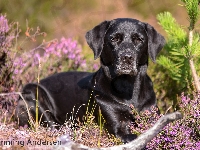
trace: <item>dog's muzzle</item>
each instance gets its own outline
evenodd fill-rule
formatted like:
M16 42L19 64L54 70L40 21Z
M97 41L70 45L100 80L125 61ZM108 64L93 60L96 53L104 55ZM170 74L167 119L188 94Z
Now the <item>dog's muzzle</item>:
M127 53L121 53L119 57L117 59L116 67L115 72L116 74L121 75L125 74L130 75L137 75L137 60L134 58L136 58L133 53L129 53L125 52Z

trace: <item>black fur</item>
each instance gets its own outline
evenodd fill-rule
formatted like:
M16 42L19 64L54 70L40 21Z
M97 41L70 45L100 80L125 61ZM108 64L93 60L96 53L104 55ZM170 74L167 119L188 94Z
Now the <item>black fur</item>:
M106 127L108 131L116 136L121 138L123 142L129 142L137 137L129 131L128 125L135 120L133 114L132 116L130 105L134 106L138 112L148 109L152 106L156 106L156 99L152 82L147 74L148 60L148 56L155 62L157 54L159 53L165 43L165 39L150 25L134 19L124 18L109 21L105 21L95 27L86 33L86 39L88 44L94 53L94 57L96 60L100 56L101 66L98 71L94 73L82 72L67 72L59 73L41 80L39 85L32 83L26 85L22 91L27 103L29 107L33 106L30 112L34 117L35 113L35 106L36 92L37 86L39 93L39 115L43 114L42 121L56 122L60 124L63 124L65 120L69 118L74 107L74 117L82 120L83 115L85 114L89 98L92 105L94 102L98 105L93 114L98 118L99 106L102 114L106 121ZM15 116L19 116L19 125L22 126L28 123L28 117L27 113L20 114L26 110L24 101L20 98ZM77 115L76 113L78 108L79 108ZM84 107L80 105L85 104Z

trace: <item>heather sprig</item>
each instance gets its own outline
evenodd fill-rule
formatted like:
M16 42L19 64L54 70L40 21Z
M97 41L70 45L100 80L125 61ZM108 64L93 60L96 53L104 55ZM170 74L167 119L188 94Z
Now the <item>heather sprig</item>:
M189 149L193 150L200 149L200 126L199 128L200 120L200 107L199 103L200 99L200 92L199 94L195 94L193 95L193 99L192 99L187 95L186 97L182 92L182 95L179 104L180 110L183 114L184 118L175 122L173 122L167 125L151 142L147 144L146 148L149 149ZM153 107L151 113L150 111L146 111L136 115L136 125L131 125L133 133L140 134L149 129L163 114L159 115L157 113L156 108Z
M0 17L0 32L3 33L7 33L10 29L8 23L8 19L7 21L6 16L2 15Z
M52 55L57 56L57 58L63 59L67 62L68 60L68 69L66 70L71 69L76 70L80 67L84 67L86 65L85 62L85 61L81 55L81 51L82 51L80 46L78 45L77 41L73 40L70 38L67 39L63 37L60 40L60 41L50 44L51 45L45 48L44 58L48 59ZM70 61L72 62L69 62Z
M23 52L21 48L24 44L18 44L17 37L18 39L20 31L18 28L18 23L9 23L5 15L0 15L0 68L1 73L0 78L0 92L10 92L12 88L12 90L19 90L22 84L29 82L36 82L38 66L38 60L40 59L42 67L41 78L47 77L49 75L59 72L63 71L76 70L87 70L86 62L84 58L82 57L81 52L82 51L81 47L76 40L72 40L71 38L64 38L64 37L59 40L54 40L47 42L43 41L40 45L28 51ZM39 26L35 32L32 28L29 28L27 23L27 29L25 33L25 41L32 42L37 42L37 36L46 36L45 32L40 32Z
M11 51L12 47L14 47L14 39L18 38L19 34L19 32L17 24L13 23L9 23L5 15L1 15L0 13L0 92L9 92L13 89L11 89L12 85L14 82L11 77L12 75L12 65L13 57L14 59L16 53Z
M17 79L21 79L22 83L32 82L36 82L36 74L37 74L39 59L41 64L40 78L43 78L48 76L49 75L60 72L74 70L85 70L86 68L85 59L82 57L81 52L82 51L80 45L78 45L77 41L73 40L70 38L65 38L63 37L59 40L54 40L44 45L40 51L31 51L24 53L20 56L15 59L14 62L13 67L14 65L14 71L13 78Z
M59 40L55 40L55 39L51 41L45 42L45 40L38 46L30 50L23 51L23 48L24 42L37 42L37 36L46 36L46 34L40 30L38 26L35 32L32 28L28 27L28 22L27 25L27 29L25 32L25 40L20 44L18 43L18 39L20 31L18 27L18 23L11 23L9 24L7 19L5 15L0 15L0 60L1 73L0 78L0 92L9 92L15 90L19 90L22 85L28 82L36 82L38 66L38 60L40 59L42 67L41 74L40 78L43 78L55 73L63 71L81 70L84 71L88 70L93 71L98 69L98 64L90 62L86 64L86 59L81 55L82 49L76 40L74 40L71 38L67 38L63 37Z

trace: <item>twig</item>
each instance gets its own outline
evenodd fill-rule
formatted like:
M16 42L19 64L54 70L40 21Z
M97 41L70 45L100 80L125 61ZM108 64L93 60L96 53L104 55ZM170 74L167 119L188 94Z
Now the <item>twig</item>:
M190 68L192 73L192 76L194 80L195 86L198 92L200 91L200 84L199 80L195 67L194 62L192 58L190 58L189 61ZM192 46L193 40L193 30L190 30L189 33L189 46Z
M0 96L4 96L13 95L20 95L22 93L20 92L12 92L8 93L0 93Z

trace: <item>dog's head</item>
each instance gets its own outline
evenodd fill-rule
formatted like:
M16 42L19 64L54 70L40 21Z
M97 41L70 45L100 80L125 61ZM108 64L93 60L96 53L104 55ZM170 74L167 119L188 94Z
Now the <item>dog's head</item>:
M94 57L96 60L99 56L103 67L107 67L111 73L117 76L127 74L132 76L137 74L140 66L144 65L148 63L148 55L154 63L157 55L159 53L165 43L164 37L157 32L152 26L146 23L141 22L134 19L124 18L122 19L116 19L109 21L105 21L95 27L91 30L86 33L86 39L88 44L94 53Z

